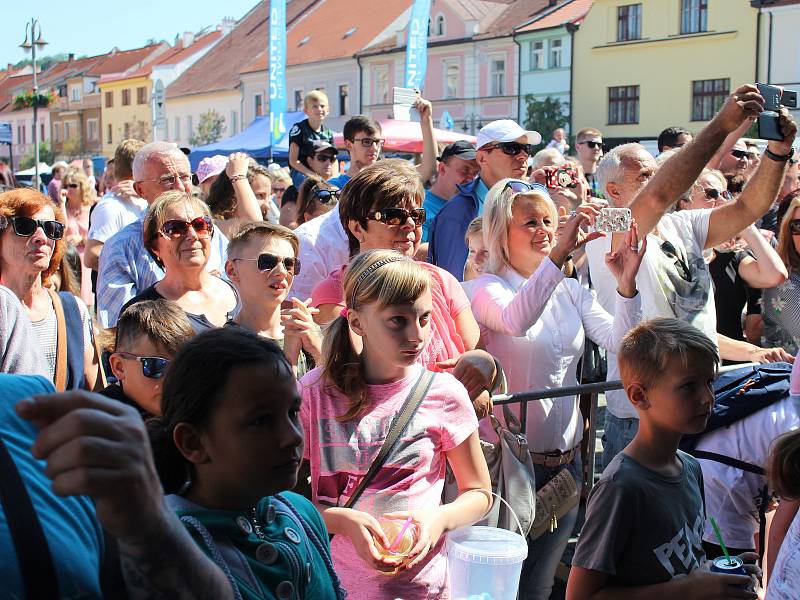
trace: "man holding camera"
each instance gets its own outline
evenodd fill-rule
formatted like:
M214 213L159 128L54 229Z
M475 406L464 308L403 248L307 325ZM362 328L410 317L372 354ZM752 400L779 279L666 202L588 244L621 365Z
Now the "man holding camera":
M721 356L726 359L760 362L792 359L780 349L765 349L718 335L711 277L702 252L729 240L768 211L780 188L797 130L796 124L785 108L779 111L779 126L783 139L769 141L765 157L737 200L712 209L666 213L695 181L708 161L729 134L763 111L765 101L754 85L745 85L735 91L712 121L679 153L658 168L652 156L639 144L629 144L615 148L600 161L596 175L601 187L612 207L629 207L642 235L647 235L648 247L637 278L637 286L642 296L643 318L672 317L687 321L718 342ZM609 392L604 440L604 464L608 463L632 438L639 424L624 392ZM609 313L614 310L612 277L606 270L604 256L613 243L608 237L592 241L587 246L591 276L601 303ZM608 379L618 379L616 357L610 353Z

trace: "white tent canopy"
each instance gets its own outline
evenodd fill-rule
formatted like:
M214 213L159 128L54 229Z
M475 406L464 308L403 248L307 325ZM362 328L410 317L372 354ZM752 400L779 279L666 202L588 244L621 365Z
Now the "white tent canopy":
M18 171L14 174L17 176L31 176L35 175L35 167L30 167L29 169ZM43 162L39 162L39 171L40 175L45 174L51 174L51 167Z

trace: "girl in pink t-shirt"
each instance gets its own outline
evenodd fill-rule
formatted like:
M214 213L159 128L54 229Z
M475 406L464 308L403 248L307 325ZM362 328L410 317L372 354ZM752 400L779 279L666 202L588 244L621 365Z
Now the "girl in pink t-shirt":
M478 442L477 421L466 390L451 374L437 373L430 389L387 459L351 509L343 508L369 468L382 445L392 423L424 368L416 361L429 339L432 304L428 272L409 258L390 250L371 250L354 258L344 276L346 311L329 325L323 349L323 366L308 373L300 382L302 401L301 417L306 434L304 458L310 461L312 497L332 534L334 565L350 600L450 598L443 533L479 521L491 505L489 473ZM378 546L388 547L394 542L386 537L378 520L385 516L403 521L410 517L416 532L414 545L401 559L380 554ZM445 467L449 462L461 492L454 502L441 506ZM356 355L350 337L350 329L363 339L363 351Z

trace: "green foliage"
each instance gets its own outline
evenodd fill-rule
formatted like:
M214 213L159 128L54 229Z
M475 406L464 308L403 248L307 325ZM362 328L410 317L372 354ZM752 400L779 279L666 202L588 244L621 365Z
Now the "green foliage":
M56 93L51 92L35 94L31 91L27 91L19 94L13 98L13 103L15 110L22 110L36 106L37 108L46 107L57 99Z
M196 131L189 140L190 146L200 146L212 143L218 141L225 132L225 119L217 110L211 109L200 115Z
M37 55L37 67L43 72L49 69L55 63L68 60L68 53L60 53L58 54L41 57ZM16 68L31 65L33 61L29 58L20 61L13 66ZM84 58L83 56L78 58Z
M536 147L536 151L542 148L550 141L552 133L555 129L566 126L569 122L569 103L557 98L547 97L543 99L537 99L530 94L525 97L526 103L526 115L524 123L526 129L538 131L542 136L542 144Z
M48 164L52 164L55 160L55 152L51 150L50 146L48 141L41 141L39 144L39 160ZM19 168L23 170L34 166L35 160L33 147L22 157Z

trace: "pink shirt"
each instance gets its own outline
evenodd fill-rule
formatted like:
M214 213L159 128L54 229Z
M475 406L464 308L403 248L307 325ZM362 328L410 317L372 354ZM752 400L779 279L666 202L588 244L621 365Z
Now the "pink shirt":
M393 418L397 415L411 388L420 376L422 367L417 365L409 376L392 383L368 386L370 405L367 415L347 422L336 421L336 416L345 413L348 400L336 387L323 381L320 368L308 372L299 382L302 399L301 416L305 432L304 458L310 460L312 501L323 506L343 506L369 467L384 441ZM433 508L441 504L446 462L445 453L459 446L477 429L478 423L466 389L450 374L438 372L428 393L384 465L354 507L378 517L389 512ZM348 600L373 600L401 598L411 600L449 598L449 586L443 536L418 567L389 577L370 567L358 555L347 537L338 534L332 541L331 546L335 569L348 593Z
M793 367L790 379L790 394L794 396L800 396L800 360L796 360Z
M431 370L437 371L436 362L458 357L465 352L464 343L456 327L455 319L464 310L470 307L470 302L458 281L448 272L427 262L417 262L428 271L431 279L431 289L433 309L431 316L431 330L430 339L427 346L417 361ZM311 306L316 307L326 304L333 304L344 307L343 276L346 266L331 273L313 289Z

